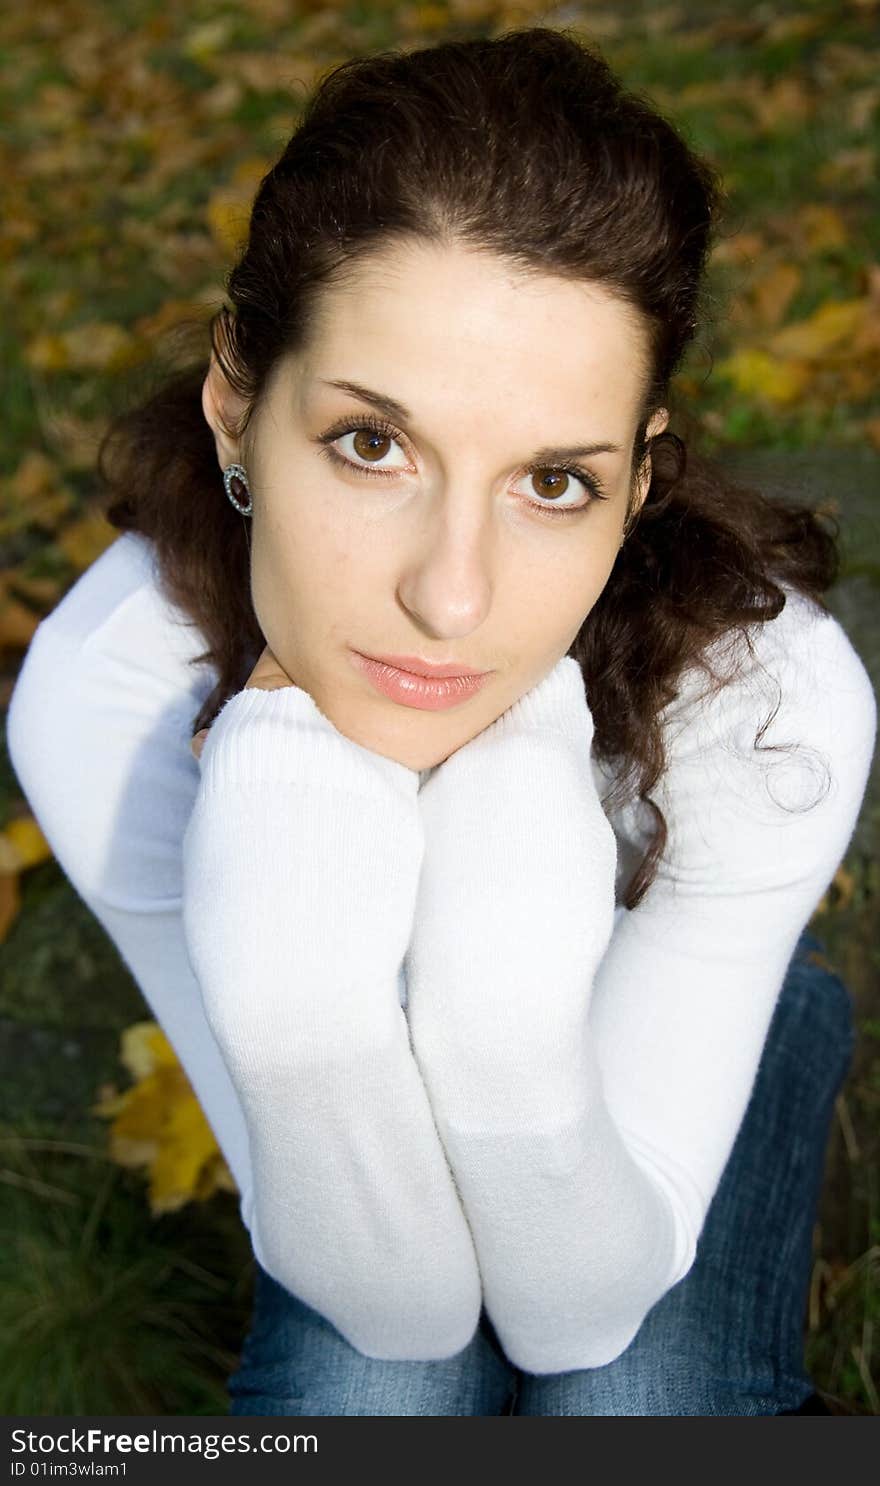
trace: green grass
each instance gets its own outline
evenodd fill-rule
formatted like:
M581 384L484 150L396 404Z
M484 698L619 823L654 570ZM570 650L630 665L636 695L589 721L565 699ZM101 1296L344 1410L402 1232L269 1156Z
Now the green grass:
M7 1415L225 1414L228 1410L225 1381L234 1364L248 1311L248 1250L230 1198L213 1200L210 1211L194 1209L159 1222L148 1217L140 1181L110 1164L101 1147L9 1136L0 1138L0 1410Z

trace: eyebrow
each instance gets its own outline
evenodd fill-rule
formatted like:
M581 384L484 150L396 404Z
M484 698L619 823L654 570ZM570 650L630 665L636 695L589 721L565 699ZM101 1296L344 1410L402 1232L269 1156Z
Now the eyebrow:
M388 395L368 388L354 381L318 379L325 385L344 391L384 412L398 422L410 421L413 415L403 404ZM536 451L534 460L549 464L604 453L621 453L621 446L611 442L599 442L580 445L564 446L545 446Z

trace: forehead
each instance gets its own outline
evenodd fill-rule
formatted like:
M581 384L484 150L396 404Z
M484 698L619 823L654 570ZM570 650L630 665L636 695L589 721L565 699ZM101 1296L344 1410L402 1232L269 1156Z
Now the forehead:
M311 395L319 378L343 378L386 390L412 409L457 412L465 407L523 409L528 405L541 418L588 412L591 405L606 412L615 409L619 420L635 414L647 369L647 331L638 313L600 285L534 272L526 273L497 256L469 248L407 243L394 245L348 267L343 280L320 293L309 346L297 360L305 395Z

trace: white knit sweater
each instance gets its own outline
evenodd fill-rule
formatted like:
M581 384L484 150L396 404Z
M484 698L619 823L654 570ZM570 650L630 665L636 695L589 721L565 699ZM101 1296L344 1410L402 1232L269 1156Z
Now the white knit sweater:
M603 1365L625 1350L651 1306L691 1268L699 1234L745 1111L776 999L797 940L848 847L862 802L876 735L876 702L866 671L838 622L793 592L777 620L755 628L743 675L712 697L695 668L663 716L669 764L654 794L670 830L657 879L632 913L619 904L652 827L646 807L630 804L606 818L599 803L614 779L591 755L592 721L578 668L568 659L502 719L436 769L417 774L344 738L299 688L238 693L215 719L199 765L188 750L194 716L216 677L187 663L206 648L203 635L161 595L149 543L130 533L113 542L38 628L13 693L6 724L13 767L62 868L112 938L179 1055L241 1189L243 1215L261 1263L369 1356L400 1359L449 1357L468 1343L484 1302L511 1362L536 1374ZM742 653L726 640L711 655L722 670ZM779 703L756 753L754 735Z

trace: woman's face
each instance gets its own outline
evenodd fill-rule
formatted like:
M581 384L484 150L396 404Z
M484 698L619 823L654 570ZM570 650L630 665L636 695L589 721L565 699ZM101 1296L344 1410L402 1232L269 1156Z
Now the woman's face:
M358 270L347 285L325 291L310 347L282 360L240 445L231 441L219 425L218 410L230 421L241 408L213 361L202 398L222 467L235 460L246 465L252 498L252 599L265 640L285 670L341 732L362 745L420 771L445 760L537 684L567 651L609 578L619 549L630 490L630 468L647 347L633 314L602 290L552 277L520 277L499 259L466 249L421 245L390 248ZM480 689L437 711L384 695L355 660L353 652L372 657L403 656L490 672ZM558 449L593 444L604 447L564 459ZM650 469L644 467L635 504L646 495ZM661 411L647 430L657 434L668 420ZM591 481L598 480L607 499L595 498ZM580 465L582 474L560 469L560 462ZM389 415L380 398L398 405Z

